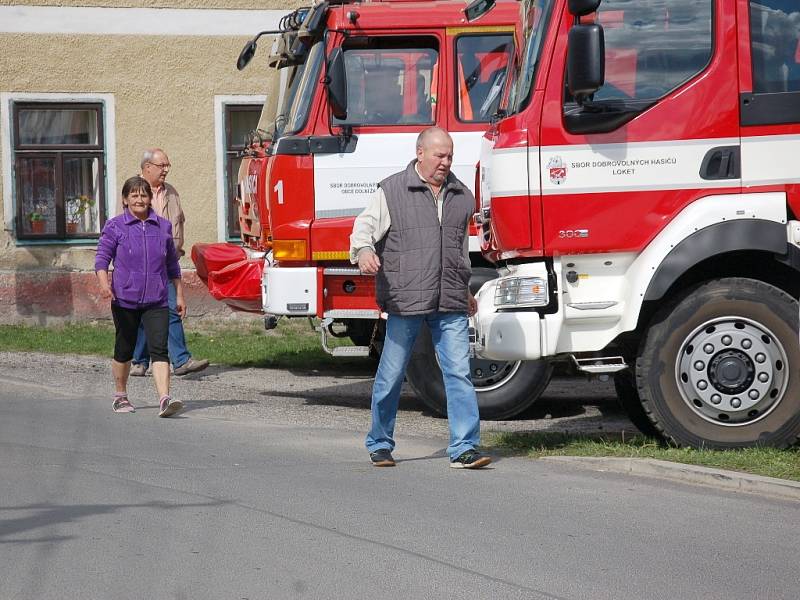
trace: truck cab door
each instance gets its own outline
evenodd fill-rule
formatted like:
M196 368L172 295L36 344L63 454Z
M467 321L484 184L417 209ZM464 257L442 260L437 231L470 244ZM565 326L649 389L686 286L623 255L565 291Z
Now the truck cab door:
M741 191L741 167L738 110L736 16L731 3L720 0L673 0L669 3L604 1L597 12L580 20L601 25L605 39L605 82L581 107L570 95L565 83L568 31L576 20L564 10L545 97L541 128L540 174L541 178L545 254L557 256L596 253L639 253L681 210L702 197Z
M742 149L742 175L744 187L753 190L786 192L788 205L796 220L800 215L800 186L798 182L800 147L798 136L800 132L800 29L797 24L797 2L792 0L759 0L738 3L740 30L740 50L739 73L741 84L740 106Z

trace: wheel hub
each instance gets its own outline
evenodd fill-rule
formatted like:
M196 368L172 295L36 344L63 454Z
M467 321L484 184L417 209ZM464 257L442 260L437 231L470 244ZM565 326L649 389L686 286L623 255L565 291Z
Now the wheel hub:
M708 373L709 379L714 388L723 393L730 394L737 394L748 389L751 385L755 377L755 369L753 361L746 353L738 350L724 350L715 355L709 363Z
M520 363L519 361L508 362L479 358L475 357L470 360L471 378L476 391L481 392L489 391L498 388L518 370Z
M778 339L762 324L736 317L723 317L707 322L693 331L684 341L676 363L676 380L682 397L689 407L705 420L721 425L733 426L749 424L766 416L780 402L788 382L786 353Z

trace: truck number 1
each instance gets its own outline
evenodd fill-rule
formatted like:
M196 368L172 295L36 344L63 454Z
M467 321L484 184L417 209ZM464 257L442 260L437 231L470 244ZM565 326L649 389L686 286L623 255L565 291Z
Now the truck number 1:
M278 204L284 204L284 191L283 180L279 180L276 184L273 189L277 194L277 200Z

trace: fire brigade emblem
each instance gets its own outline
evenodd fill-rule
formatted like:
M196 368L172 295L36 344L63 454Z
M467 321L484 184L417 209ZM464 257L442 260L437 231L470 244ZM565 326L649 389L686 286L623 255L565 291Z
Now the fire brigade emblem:
M548 161L547 168L549 172L549 177L551 182L556 185L561 185L566 182L567 168L563 160L560 156L554 156Z

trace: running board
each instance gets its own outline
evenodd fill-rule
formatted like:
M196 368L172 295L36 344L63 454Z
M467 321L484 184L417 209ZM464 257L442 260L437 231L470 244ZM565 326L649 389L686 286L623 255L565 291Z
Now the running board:
M584 358L576 358L573 354L571 357L578 370L585 373L596 375L614 373L621 371L629 367L625 362L623 357L619 356Z
M323 319L317 328L321 336L321 344L324 351L334 357L368 357L370 354L370 346L339 346L331 348L328 344L328 326L333 322L333 318L328 317Z
M370 350L369 346L339 346L331 349L325 348L333 357L368 357L370 354Z

